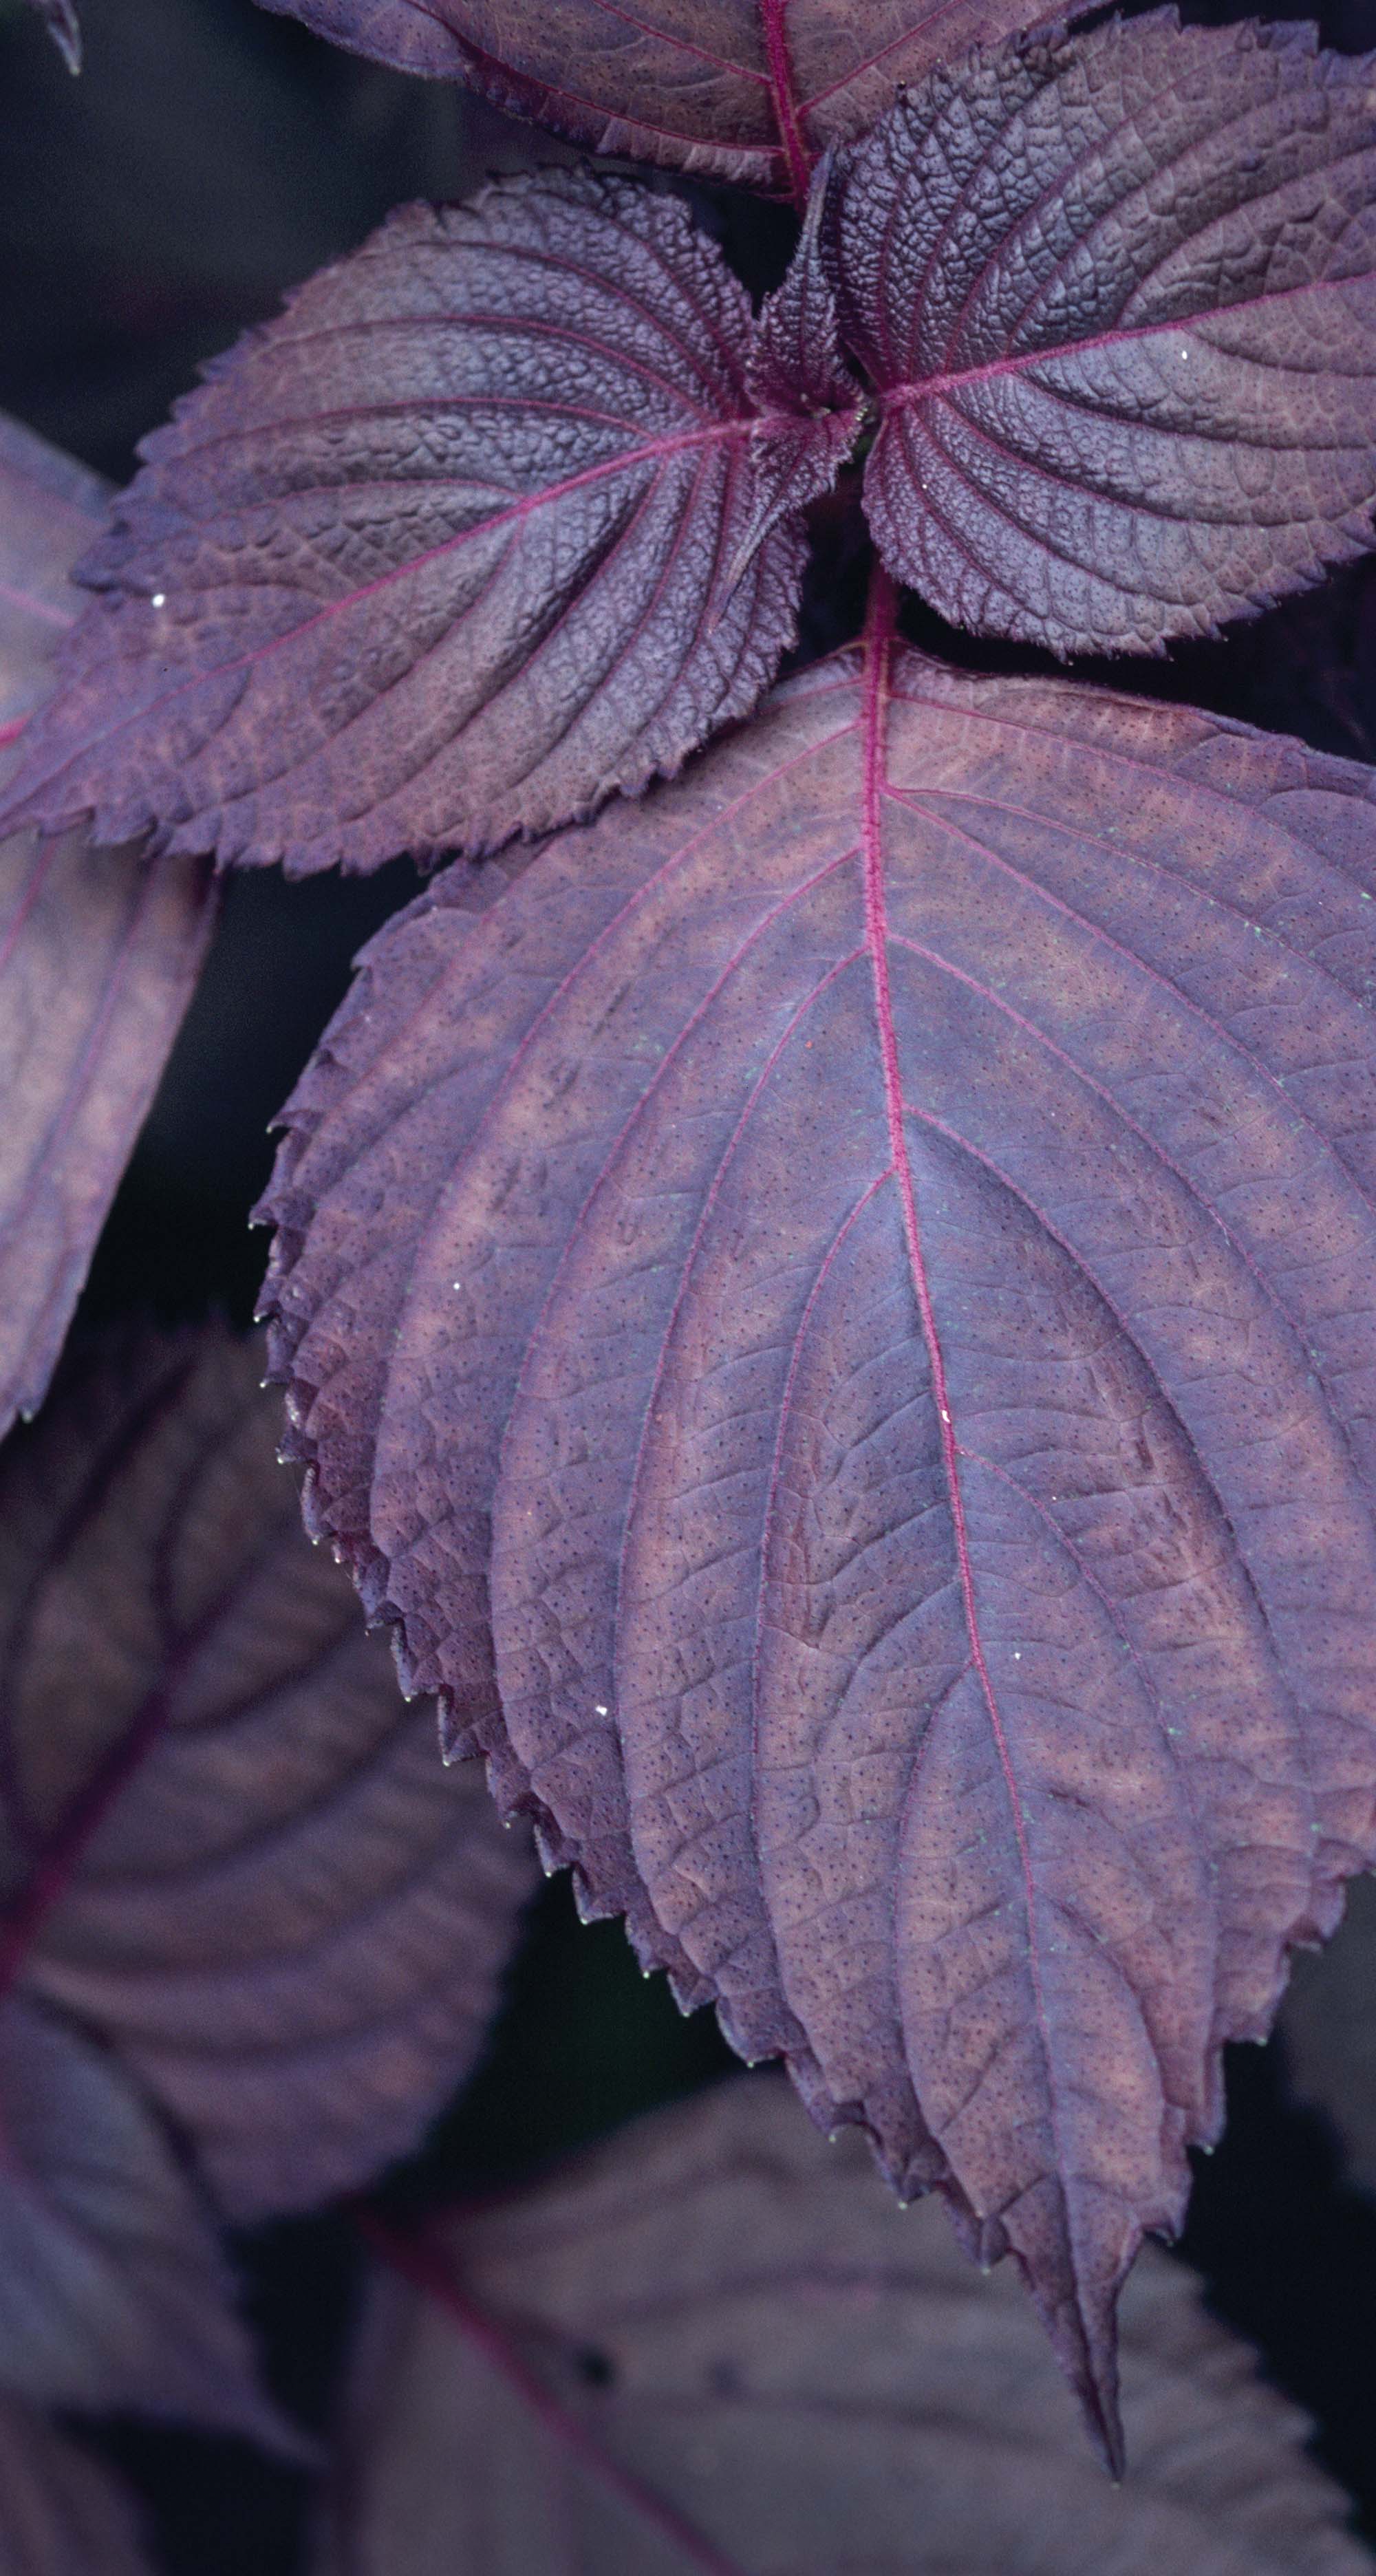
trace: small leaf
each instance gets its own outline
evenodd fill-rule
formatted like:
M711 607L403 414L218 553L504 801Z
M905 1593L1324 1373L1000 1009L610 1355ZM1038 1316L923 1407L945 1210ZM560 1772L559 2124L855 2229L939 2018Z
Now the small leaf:
M492 186L471 208L403 210L363 250L296 293L285 317L245 343L144 449L149 459L82 577L110 595L89 611L64 659L66 689L33 729L8 818L68 823L91 814L104 839L155 824L163 846L302 871L486 848L564 820L679 764L713 728L751 709L793 635L804 551L796 518L761 544L744 577L730 578L760 500L799 470L794 416L757 412L747 388L755 334L748 298L682 204L629 182L562 170ZM836 442L823 420L810 435L834 466ZM776 437L788 441L782 474L770 465Z
M541 0L541 6L513 11L508 0L260 0L270 10L296 16L321 36L402 70L461 80L504 109L545 124L598 152L622 154L784 194L805 195L809 165L828 144L861 133L905 85L922 80L938 60L959 60L970 48L1067 14L1029 0L794 0L635 0Z
M735 560L736 575L774 526L831 490L856 441L865 414L860 391L841 351L836 297L822 261L820 235L827 190L822 184L811 202L796 255L780 288L764 302L749 371L750 393L759 411L784 423L764 442L757 472L758 496L755 518Z
M1264 606L1371 544L1376 462L1376 60L1317 53L1312 28L1185 30L1166 12L1087 35L1009 46L935 78L846 156L831 208L846 335L878 386L884 418L865 475L870 523L889 568L957 623L1070 651L1143 651Z
M151 2562L144 2554L134 2509L112 2472L23 2403L0 2398L0 2565L8 2576L126 2576L151 2576Z
M1143 2230L1179 2225L1189 2143L1218 2133L1220 2040L1268 2029L1292 1943L1333 1929L1340 1878L1372 1855L1376 1558L1367 1377L1376 1228L1376 799L1369 773L1199 714L1069 684L962 677L892 645L881 588L866 654L816 666L669 792L554 841L476 921L458 871L382 932L294 1102L267 1209L282 1228L266 1293L315 1527L341 1549L373 1610L399 1621L404 1670L489 1751L502 1800L535 1810L549 1855L575 1865L586 1910L618 1912L689 2003L711 1995L743 2055L785 2054L821 2119L862 2118L904 2192L938 2183L985 2260L1013 2249L1112 2452L1114 2296Z
M273 1456L277 1409L257 1392L262 1354L217 1332L117 1349L71 1373L34 1433L13 1442L0 1460L0 1882L8 1928L0 1934L2 1972L104 2034L190 2134L221 2204L240 2219L307 2205L360 2183L413 2142L481 2050L534 1866L526 1849L500 1831L479 1777L442 1769L431 1712L404 1707L383 1640L366 1635L347 1581L304 1540L293 1485Z
M216 906L205 865L185 858L150 862L135 850L93 852L82 834L44 842L24 832L0 841L0 1135L0 1434L42 1400L110 1204L194 988L213 927ZM11 766L27 718L48 688L47 657L80 605L66 578L73 557L95 534L105 491L96 478L0 417L0 781Z
M1189 2273L1150 2251L1124 2299L1124 2388L1137 2468L1115 2492L1090 2463L1015 2284L970 2272L930 2212L899 2213L867 2178L858 2142L829 2151L770 2079L740 2082L652 2118L499 2211L448 2218L424 2244L394 2249L418 2286L376 2278L343 2430L333 2513L318 2576L838 2576L841 2568L914 2576L985 2570L1015 2576L1356 2576L1374 2562L1343 2534L1344 2499L1303 2456L1304 2421L1256 2379L1247 2349L1205 2318Z
M7 2152L0 2180L0 2385L43 2403L94 2410L131 2409L236 2433L294 2456L301 2445L256 2386L249 2337L234 2311L231 2281L203 2206L151 2116L111 2058L63 2021L12 1995L0 2002L0 2112Z
M1376 2191L1376 1881L1366 1877L1354 1880L1348 1891L1343 1922L1323 1957L1300 1959L1279 2020L1285 2058L1299 2097L1326 2113L1342 2143L1354 2178L1367 2191Z
M81 33L74 0L31 0L45 23L69 70L74 74L80 73L82 62Z

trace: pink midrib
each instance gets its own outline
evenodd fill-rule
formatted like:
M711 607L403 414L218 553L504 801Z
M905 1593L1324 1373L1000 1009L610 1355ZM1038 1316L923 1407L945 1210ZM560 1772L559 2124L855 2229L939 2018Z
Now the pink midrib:
M932 400L998 379L1023 375L1034 368L1139 341L1182 336L1235 314L1250 314L1283 301L1376 282L1376 269L1336 277L1315 279L1225 304L1203 307L1184 315L1131 324L1116 324L1104 331L1078 339L1068 339L1008 355L976 366L893 383L879 392L884 413L915 408Z
M524 2358L501 2319L472 2297L435 2235L407 2236L365 2205L355 2212L358 2229L377 2257L441 2307L470 2344L523 2403L532 2417L572 2458L584 2475L610 2491L677 2559L703 2576L747 2576L742 2564L722 2551L663 2495L618 2460L593 2429L558 2397Z
M772 428L797 426L793 414L761 412L642 442L563 480L523 496L506 509L478 519L438 545L388 568L377 578L330 601L312 617L281 631L232 660L197 667L165 690L117 717L112 724L84 739L77 749L47 772L41 784L49 789L92 751L186 691L252 668L277 652L295 647L302 639L341 614L478 539L521 524L537 510L560 503L576 491L634 469L646 461L751 438ZM0 731L0 747L10 736Z
M895 636L895 594L886 574L877 575L867 632L864 694L862 835L866 942L871 956L877 1026L892 1163L899 1189L913 1289L928 1355L965 1621L1008 1797L1021 1873L1027 1925L1029 1971L1050 2086L1051 2048L1036 1929L1035 1888L1027 1830L1012 1759L980 1630L956 1438L945 1366L926 1264L910 1158L888 964L888 929L883 870L882 813L887 781L885 757L891 655Z
M813 159L804 137L786 27L787 0L758 0L766 61L766 70L720 56L667 28L650 25L612 0L596 0L601 13L645 35L651 43L700 62L713 71L768 93L792 195L801 209L810 189ZM605 120L607 125L641 131L678 145L692 141L708 147L714 141L710 131L697 134L647 117L628 101L619 106L561 84L542 72L506 65L485 48L460 37L472 60L483 63L490 77L505 78ZM771 151L763 140L739 148L753 157ZM848 73L830 87L843 88L852 75ZM954 0L941 0L940 12ZM438 16L427 4L425 14Z
M7 582L0 581L0 601L17 608L27 615L61 630L65 630L72 623L72 613L55 607L42 599Z
M771 97L788 171L791 190L800 211L806 205L811 183L811 160L802 131L786 24L787 0L761 0L761 14Z
M279 1528L275 1522L262 1531L248 1559L166 1656L159 1674L135 1710L126 1733L117 1737L38 1850L30 1874L0 1925L0 2003L14 1990L44 1924L71 1889L86 1853L117 1802L163 1736L172 1717L176 1693L208 1643L279 1541ZM185 1368L160 1385L125 1436L132 1446L145 1435L148 1425L175 1405L187 1383ZM94 1505L89 1490L81 1493L69 1527L75 1536ZM118 1464L118 1454L106 1466Z

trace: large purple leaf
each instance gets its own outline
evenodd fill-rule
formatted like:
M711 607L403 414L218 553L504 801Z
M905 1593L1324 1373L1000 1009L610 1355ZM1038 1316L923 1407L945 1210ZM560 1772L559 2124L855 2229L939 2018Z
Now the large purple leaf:
M748 2079L645 2122L535 2192L438 2224L428 2242L389 2249L414 2280L376 2278L348 2403L320 2576L732 2576L953 2576L1356 2576L1373 2561L1342 2532L1343 2500L1302 2456L1303 2421L1256 2380L1247 2350L1206 2319L1188 2272L1151 2252L1124 2298L1124 2385L1136 2467L1116 2492L1090 2461L1016 2285L970 2271L931 2212L899 2213L867 2176L858 2142L829 2153L779 2085Z
M785 2053L820 2118L862 2118L902 2191L940 2183L985 2259L1012 2249L1028 2270L1060 2355L1113 2442L1112 2300L1143 2230L1179 2223L1189 2143L1219 2129L1218 2042L1268 2029L1291 1942L1333 1929L1340 1879L1373 1850L1376 1573L1369 1428L1376 823L1369 773L1199 714L1064 684L962 677L893 646L881 594L865 655L817 666L753 726L639 811L557 839L476 922L450 878L383 932L296 1097L268 1208L281 1228L266 1293L314 1526L350 1561L370 1610L397 1621L410 1682L443 1693L457 1734L490 1750L500 1798L534 1808L592 1912L620 1910L688 2002L712 1995L743 2054Z
M113 2474L23 2402L0 2399L0 2564L9 2576L125 2576L152 2576L151 2562L144 2553L131 2501L123 2494Z
M221 2204L239 2218L305 2205L360 2183L413 2142L481 2050L534 1866L525 1843L502 1834L479 1779L440 1766L432 1712L404 1706L383 1641L366 1635L348 1582L302 1535L293 1484L274 1458L279 1411L258 1392L262 1352L217 1333L120 1348L73 1373L32 1434L18 1436L0 1460L0 1974L105 2034L192 2137Z
M64 657L65 690L32 729L10 815L52 826L92 816L102 839L154 825L169 848L303 870L487 847L568 819L680 762L716 726L751 709L793 635L804 550L798 512L818 487L811 453L840 461L827 410L801 434L806 382L782 409L757 408L749 388L757 336L746 295L682 204L629 182L562 170L495 185L466 209L404 209L361 251L300 290L283 320L251 338L147 445L148 464L117 507L114 532L81 569L108 597L89 611ZM748 558L745 540L780 519Z
M1068 13L1025 0L843 0L632 0L390 0L262 0L262 6L298 17L323 37L406 71L462 79L503 108L536 119L592 147L801 197L814 158L829 144L858 134L890 105L902 85L922 81L935 63Z
M11 1994L0 2001L0 2108L6 2152L0 2179L0 2387L44 2403L98 2410L131 2409L235 2433L290 2453L301 2446L255 2383L250 2339L234 2308L231 2279L201 2200L151 2114L113 2058L64 2021Z
M1260 607L1371 543L1376 466L1376 60L1316 53L1312 28L1184 30L1168 12L1085 36L1010 46L935 78L846 156L832 210L846 334L879 388L884 418L865 475L870 522L890 568L959 624L1073 650L1141 651Z
M214 905L205 864L181 858L150 862L131 850L94 852L80 833L45 842L28 831L0 841L0 1231L0 1432L42 1400L102 1225L195 984L213 925ZM49 686L48 658L80 605L67 580L68 567L99 527L105 489L99 481L14 424L0 419L0 783L5 779L30 712Z

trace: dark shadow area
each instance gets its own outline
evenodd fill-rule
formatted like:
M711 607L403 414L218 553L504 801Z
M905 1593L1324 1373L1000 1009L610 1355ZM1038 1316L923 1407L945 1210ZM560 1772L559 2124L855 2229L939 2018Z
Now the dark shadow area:
M1358 2501L1362 2533L1376 2540L1376 2203L1343 2185L1340 2153L1325 2121L1288 2098L1282 2048L1237 2046L1226 2052L1228 2128L1213 2156L1195 2158L1195 2190L1179 2251L1203 2274L1214 2311L1256 2345L1274 2382L1315 2418L1315 2452Z

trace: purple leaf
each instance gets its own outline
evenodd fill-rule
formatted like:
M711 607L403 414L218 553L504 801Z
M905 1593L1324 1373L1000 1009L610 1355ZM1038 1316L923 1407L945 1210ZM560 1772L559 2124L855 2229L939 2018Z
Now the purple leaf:
M148 2111L111 2057L65 2022L10 1994L0 2004L0 2098L6 2153L0 2184L0 2385L37 2401L92 2410L130 2409L238 2434L294 2456L302 2446L256 2385L249 2337L234 2311L230 2277L201 2202Z
M82 62L81 33L74 0L31 0L45 23L69 70L74 74L80 73Z
M1185 30L1166 12L1079 38L1011 45L934 79L846 156L831 211L847 338L878 386L884 418L865 476L870 523L889 568L957 623L1070 651L1143 651L1264 606L1371 544L1376 457L1376 60L1317 53L1312 28Z
M799 508L822 498L835 484L868 414L842 351L835 293L823 265L820 236L827 191L820 186L809 206L798 248L782 286L764 302L749 371L750 394L758 409L780 419L762 472L755 519L732 568L737 575L769 531Z
M258 1393L261 1353L218 1332L121 1348L73 1373L33 1434L17 1438L0 1458L0 1890L6 1899L0 1975L101 2031L190 2134L220 2203L240 2219L307 2205L358 2184L413 2143L481 2050L534 1866L524 1844L502 1835L478 1777L441 1768L431 1712L404 1707L383 1640L366 1635L347 1581L301 1533L295 1490L273 1454L279 1412Z
M932 2212L899 2213L866 2175L858 2141L830 2152L773 2081L736 2083L642 2123L538 2190L439 2224L428 2241L388 2248L413 2281L376 2276L345 2416L332 2515L316 2576L833 2576L843 2568L895 2576L1047 2576L1356 2576L1373 2562L1343 2531L1344 2499L1303 2457L1304 2420L1256 2380L1248 2350L1205 2317L1189 2273L1150 2250L1124 2298L1124 2387L1137 2467L1118 2492L1093 2467L1015 2284L965 2267Z
M314 1527L342 1550L371 1610L400 1622L404 1669L492 1759L502 1801L533 1808L591 1912L626 1911L638 1946L752 2058L783 2052L822 2120L863 2119L900 2190L940 2184L985 2260L1011 2249L1028 2270L1060 2356L1115 2450L1112 2306L1143 2229L1179 2224L1189 2144L1219 2130L1218 2042L1268 2029L1292 1943L1333 1929L1341 1877L1371 1857L1376 1758L1369 1680L1376 1625L1367 1362L1372 1258L1376 813L1369 774L1205 716L1074 685L962 677L893 646L881 588L866 654L819 665L669 793L553 842L476 922L445 879L381 934L294 1102L267 1209L281 1228L266 1294Z
M8 2576L126 2576L151 2576L151 2562L144 2554L133 2508L112 2473L28 2406L10 2399L0 2399L0 2562Z
M151 862L132 850L93 852L80 834L43 843L27 832L0 841L0 1194L0 1434L42 1400L105 1217L197 979L214 922L214 900L204 863L181 858ZM18 426L0 419L0 782L15 759L14 746L48 685L47 659L80 605L67 580L68 566L98 528L105 487Z
M840 460L833 423L756 409L747 387L756 336L747 296L682 204L629 182L562 170L495 185L468 208L403 210L362 250L297 293L284 319L251 338L147 445L148 464L116 509L114 532L81 569L108 597L89 610L64 659L66 689L33 729L8 815L53 826L93 815L102 839L155 825L164 847L303 872L335 863L366 870L406 850L423 859L544 829L679 764L713 728L751 709L793 635L804 551L798 512ZM742 546L765 507L778 525L740 574Z
M827 145L862 132L906 84L922 80L938 60L960 59L970 48L1067 14L1027 0L809 0L635 0L551 0L513 10L510 0L261 0L268 9L296 16L321 36L403 70L462 80L504 109L542 122L592 149L675 166L802 199L811 164Z

